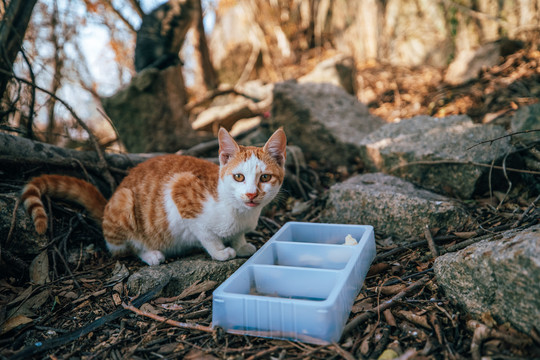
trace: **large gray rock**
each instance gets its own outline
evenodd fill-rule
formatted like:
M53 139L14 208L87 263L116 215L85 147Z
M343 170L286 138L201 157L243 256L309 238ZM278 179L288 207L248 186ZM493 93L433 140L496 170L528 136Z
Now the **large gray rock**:
M342 183L337 184L331 187L326 206L322 214L321 220L325 222L334 222L372 225L377 233L401 239L416 238L423 233L426 225L433 229L461 230L466 228L473 222L462 205L454 200L419 188L404 180L396 177L380 173L372 173L355 176Z
M276 127L283 126L290 144L299 146L304 151L307 160L315 160L323 167L333 168L340 165L348 165L358 154L357 143L368 134L383 125L383 120L370 114L367 107L359 102L355 97L347 93L343 88L330 84L320 83L322 84L311 83L299 84L294 81L288 81L275 85L272 111L273 119L272 125Z
M516 231L507 232L500 239L492 241L488 240L482 241L456 253L450 253L437 258L434 264L434 269L439 284L444 290L447 296L460 305L473 315L479 316L484 313L490 313L494 318L502 323L508 322L521 331L528 333L533 327L537 327L540 316L540 262L540 224L520 232Z
M526 147L540 141L540 102L532 105L519 108L514 115L511 121L511 133L518 133L512 136L512 143L520 147ZM525 167L530 170L540 171L540 145L537 143L535 147L531 147L527 150L519 152L525 164ZM540 186L539 182L532 180L532 185L538 189ZM533 179L533 176L522 175L526 178Z
M495 139L507 134L502 126L473 124L469 117L460 115L442 118L437 118L426 116L418 116L398 123L386 124L360 141L360 155L367 168L372 171L380 171L401 177L430 190L464 198L470 198L484 174L490 171L488 167L477 166L469 163L491 164L493 160L499 159L512 150L509 138L503 138L492 143L479 144L480 142ZM423 162L423 164L405 165L415 162Z
M241 265L245 262L245 259L234 259L223 262L212 260L207 256L203 255L196 255L180 259L173 262L156 266L147 266L130 276L127 282L128 292L133 295L146 293L148 291L161 284L169 282L163 290L163 296L172 296L180 294L183 290L197 281L212 280L221 283L235 271Z
M341 87L349 93L355 96L356 92L356 69L353 57L345 55L338 55L321 62L309 73L297 79L299 83L329 83Z
M511 133L529 131L531 132L521 134L513 135L513 140L516 142L528 143L540 140L540 102L532 105L519 108L514 115L511 121Z

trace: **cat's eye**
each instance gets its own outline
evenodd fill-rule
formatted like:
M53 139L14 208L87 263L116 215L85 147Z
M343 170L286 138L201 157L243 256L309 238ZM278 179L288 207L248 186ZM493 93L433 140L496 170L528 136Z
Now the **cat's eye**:
M268 174L262 174L260 177L260 181L262 182L266 182L270 181L270 180L272 177L272 175Z
M244 181L245 178L243 174L233 174L233 177L235 181L240 182Z

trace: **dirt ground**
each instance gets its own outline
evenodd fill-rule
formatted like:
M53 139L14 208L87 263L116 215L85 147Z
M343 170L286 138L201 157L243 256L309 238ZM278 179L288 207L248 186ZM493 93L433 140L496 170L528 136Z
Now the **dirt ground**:
M339 343L321 346L289 341L234 335L211 329L212 291L216 284L198 283L173 298L164 298L157 294L144 294L130 299L125 288L125 277L115 267L117 261L106 254L99 231L74 212L60 204L54 205L55 219L54 234L45 248L49 257L48 278L42 285L29 283L25 259L11 259L14 266L0 277L0 358L87 359L301 359L467 359L472 358L523 359L540 358L540 337L539 333L522 334L505 324L499 324L487 314L476 322L447 299L434 278L432 267L435 258L428 243L435 244L440 253L456 250L488 233L498 233L511 228L531 226L539 222L538 192L531 188L530 181L514 184L514 189L501 205L501 194L482 193L466 204L481 226L469 233L441 233L432 228L432 237L419 238L404 246L385 238L377 238L377 256L352 309L347 330ZM483 72L479 79L460 86L444 86L440 70L429 68L407 69L381 65L359 68L359 94L367 99L373 113L389 121L421 114L441 116L452 114L468 114L479 123L496 122L507 126L518 106L537 102L540 97L540 52L523 50L506 58L502 64ZM255 232L249 234L248 239L259 248L287 221L316 221L325 187L344 174L321 173L317 198L311 202L309 210L298 213L292 211L295 200L302 200L300 195L292 191L289 198L266 212ZM131 274L145 265L136 259L126 258L120 260ZM134 303L145 312L138 315L133 309L122 307ZM2 187L4 194L12 194L14 189Z

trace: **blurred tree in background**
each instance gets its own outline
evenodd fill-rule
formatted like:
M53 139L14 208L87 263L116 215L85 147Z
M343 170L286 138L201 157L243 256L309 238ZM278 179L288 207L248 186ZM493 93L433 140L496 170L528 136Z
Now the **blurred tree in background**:
M337 51L352 55L358 64L373 61L411 67L426 64L444 68L457 53L505 37L528 41L538 40L538 27L540 20L540 1L466 0L462 1L398 0L355 0L257 1L243 0L233 1L221 0L218 9L218 21L212 35L210 46L216 68L220 69L224 81L243 81L254 68L253 77L274 81L288 77L304 69L283 70L282 65L302 64L311 59L318 59L328 51Z

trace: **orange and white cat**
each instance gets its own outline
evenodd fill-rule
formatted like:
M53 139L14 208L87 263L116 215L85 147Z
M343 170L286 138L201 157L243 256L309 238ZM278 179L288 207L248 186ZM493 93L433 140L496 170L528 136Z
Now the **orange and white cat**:
M284 167L286 155L286 137L283 129L278 129L262 148L238 145L225 129L220 129L218 136L219 142L219 166L209 161L181 155L165 155L150 159L133 168L116 190L108 202L92 184L72 177L56 175L45 175L32 179L22 190L22 199L28 213L32 216L37 233L43 234L47 228L47 216L41 199L43 195L74 201L84 206L95 220L101 224L108 248L113 255L135 253L148 265L155 265L192 247L203 247L213 259L223 261L239 256L245 257L254 254L256 247L246 242L245 233L255 229L262 209L277 195L284 178Z

